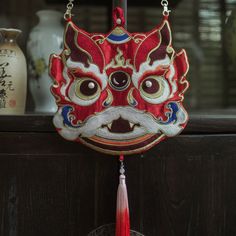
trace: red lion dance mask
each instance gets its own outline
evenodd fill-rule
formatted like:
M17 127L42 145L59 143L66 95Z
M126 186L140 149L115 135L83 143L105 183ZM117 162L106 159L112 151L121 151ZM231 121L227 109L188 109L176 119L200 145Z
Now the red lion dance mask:
M185 127L189 118L182 104L184 93L189 85L185 78L188 71L189 66L185 50L176 53L172 46L172 38L168 18L164 17L162 23L151 31L146 33L129 33L124 28L124 18L122 9L116 8L113 15L115 24L113 29L109 34L89 33L79 28L69 19L64 37L64 51L59 55L52 55L50 73L55 82L52 88L52 92L58 105L58 110L54 118L54 124L61 136L68 140L80 142L98 151L110 154L128 154L141 153L168 137L172 137L180 133Z

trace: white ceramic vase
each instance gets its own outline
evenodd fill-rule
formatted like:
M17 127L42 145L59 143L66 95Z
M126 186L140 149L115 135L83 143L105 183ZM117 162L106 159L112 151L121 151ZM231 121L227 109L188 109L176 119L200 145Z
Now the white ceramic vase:
M0 44L0 115L20 115L24 114L25 110L26 99L27 85L27 71L26 60L24 55L22 51L17 44L16 40L19 35L22 31L15 29L11 29L1 28L0 32L2 36L2 40Z
M52 80L48 74L49 58L52 53L58 53L62 50L63 44L63 35L64 29L61 23L61 21L63 14L60 12L52 10L43 10L36 13L39 18L39 24L33 28L30 34L29 39L27 43L27 52L29 60L29 67L30 79L29 81L30 89L34 102L35 107L34 111L37 113L55 113L57 109L55 101L50 91L50 87L52 86Z

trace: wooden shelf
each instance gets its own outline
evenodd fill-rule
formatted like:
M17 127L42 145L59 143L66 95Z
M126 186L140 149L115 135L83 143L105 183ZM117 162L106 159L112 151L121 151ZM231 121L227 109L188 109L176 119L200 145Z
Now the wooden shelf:
M236 116L232 115L190 115L190 119L187 128L183 132L183 134L229 134L236 133ZM0 116L0 132L33 132L38 133L42 132L45 133L52 132L56 132L52 122L53 116L51 115L34 115L30 115L16 116Z

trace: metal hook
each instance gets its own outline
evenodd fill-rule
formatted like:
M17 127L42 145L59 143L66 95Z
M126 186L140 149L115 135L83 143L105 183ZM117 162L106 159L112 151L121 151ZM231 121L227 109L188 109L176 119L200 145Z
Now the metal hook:
M72 19L70 18L74 15L72 15L72 10L74 6L73 2L75 1L73 0L69 0L69 2L66 7L67 9L64 15L64 19L67 20Z
M172 11L168 9L168 3L169 5L168 0L162 0L161 2L161 6L162 5L164 9L163 10L163 15L165 16L169 16L169 13Z

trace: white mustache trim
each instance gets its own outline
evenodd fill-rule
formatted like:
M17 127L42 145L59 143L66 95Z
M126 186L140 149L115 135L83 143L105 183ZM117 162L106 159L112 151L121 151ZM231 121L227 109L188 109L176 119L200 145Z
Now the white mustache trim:
M158 60L154 62L152 66L150 66L150 59L146 62L142 63L138 72L134 72L132 78L133 84L134 84L137 89L138 87L139 81L142 77L144 73L148 71L149 72L155 71L157 67L161 65L166 66L170 65L171 60L170 59L168 56L167 54L164 60Z
M66 95L66 91L70 83L70 78L67 73L68 68L77 69L75 68L80 68L84 73L88 73L93 72L100 80L102 84L102 91L106 88L108 81L106 73L101 73L100 70L97 65L91 63L87 68L85 67L83 63L78 62L74 62L70 57L66 62L66 66L63 71L63 76L66 81L66 84L62 85L61 89L61 93L65 96L66 100L70 100ZM145 62L141 64L139 72L134 72L132 76L132 80L135 87L138 88L138 83L141 78L145 72L146 71L150 71L155 70L157 66L164 65L169 65L171 61L169 57L166 54L166 58L162 60L156 61L155 61L151 67L149 64L151 62ZM176 81L173 81L174 76L175 74L175 70L173 66L174 65L170 65L170 69L171 71L170 75L168 79L172 86L172 92L170 96L169 97L171 98L177 90L177 86Z
M176 80L172 80L174 79L175 72L176 73L173 65L171 63L170 68L170 74L168 79L170 83L172 86L172 92L169 97L170 98L172 98L176 92L178 88L177 89L177 84Z
M99 67L96 65L92 63L89 63L89 67L85 67L85 65L83 63L71 61L73 60L70 58L69 58L66 63L67 67L73 69L80 69L85 73L91 73L91 72L101 81L102 85L102 89L103 91L106 87L108 82L106 73L101 73Z
M61 86L61 90L60 90L62 95L64 96L67 101L71 101L70 100L66 95L66 90L70 83L70 79L67 73L67 68L64 68L63 73L63 77L66 81L66 83Z
M139 124L141 127L136 128L140 128L148 134L153 134L162 133L169 137L173 137L182 131L181 125L187 121L188 115L181 105L177 115L178 119L176 122L169 124L161 124L156 121L150 114L138 110L131 107L111 107L106 110L91 117L87 121L82 127L78 128L66 127L64 124L63 118L61 114L62 109L60 109L54 118L54 124L59 130L60 134L65 138L69 140L76 140L79 136L86 137L91 137L95 135L99 136L99 132L103 133L104 131L101 132L102 126L110 124L111 122L120 118L120 117L131 122L135 124ZM115 134L115 138L123 139L127 139L132 138L132 132L128 133L120 134L119 135ZM109 138L114 138L114 134L109 131L110 136ZM141 132L139 130L136 135Z
M74 69L79 68L85 73L93 72L100 80L102 84L102 90L104 90L106 88L107 84L107 77L105 73L102 74L99 69L95 64L90 64L90 65L87 69L84 65L84 64L72 61L70 57L67 61L63 71L63 76L66 81L66 83L62 85L61 89L61 93L65 98L68 101L70 101L70 97L69 99L67 95L66 97L66 91L69 85L71 80L67 73L68 69L69 68L70 68Z

